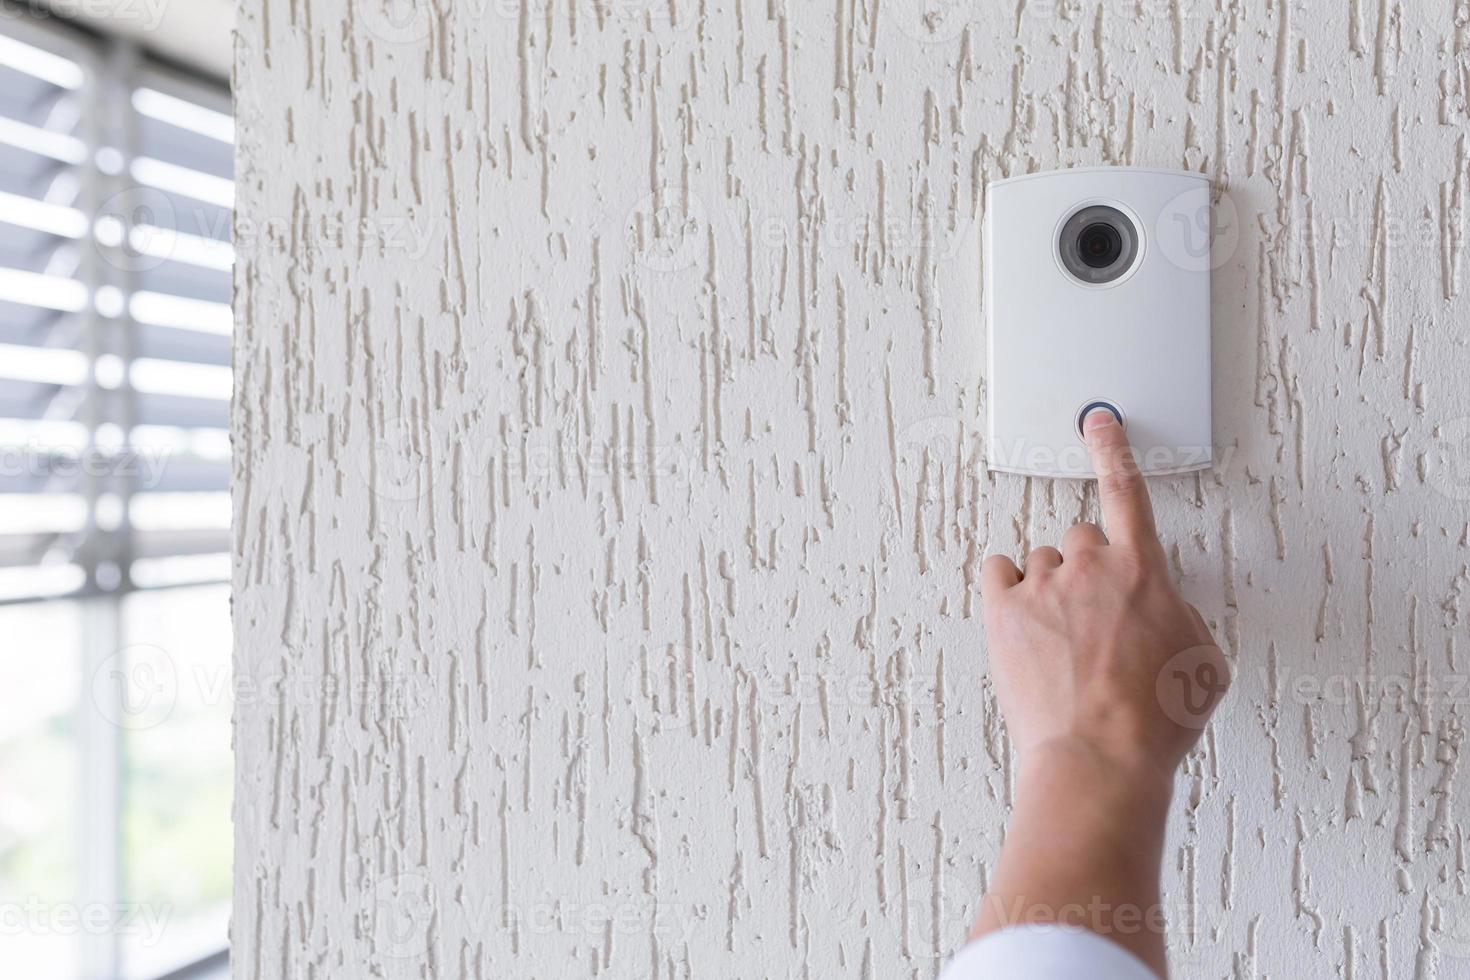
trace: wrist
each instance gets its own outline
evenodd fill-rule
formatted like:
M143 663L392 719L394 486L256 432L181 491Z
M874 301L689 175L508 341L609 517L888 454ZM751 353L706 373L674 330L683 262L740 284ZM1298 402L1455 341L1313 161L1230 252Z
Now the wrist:
M1079 735L1053 738L1029 745L1021 754L1016 797L1001 856L975 928L974 936L1021 922L1070 922L1079 908L1088 916L1084 927L1112 939L1164 974L1164 921L1159 894L1159 877L1172 791L1172 767L1164 768L1146 750L1120 749L1098 738Z
M1123 749L1080 735L1067 735L1047 739L1030 748L1020 760L1020 779L1023 784L1034 780L1057 781L1075 788L1100 804L1121 806L1134 813L1165 812L1172 798L1174 767L1163 765L1144 748L1138 747Z

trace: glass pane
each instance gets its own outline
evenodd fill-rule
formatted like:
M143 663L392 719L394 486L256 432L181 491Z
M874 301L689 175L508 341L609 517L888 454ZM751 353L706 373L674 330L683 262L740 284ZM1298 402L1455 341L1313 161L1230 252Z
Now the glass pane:
M82 622L78 603L57 601L0 606L0 637L4 637L5 681L0 687L0 961L5 975L43 979L75 977L82 924L75 898L78 875L76 812L79 766L75 722L79 682Z
M228 585L210 585L136 593L123 599L123 645L135 665L145 665L162 700L137 717L124 734L123 812L123 894L125 905L141 910L137 928L120 936L125 977L153 977L224 948L227 941L232 850L230 810L232 790L231 729L231 639Z

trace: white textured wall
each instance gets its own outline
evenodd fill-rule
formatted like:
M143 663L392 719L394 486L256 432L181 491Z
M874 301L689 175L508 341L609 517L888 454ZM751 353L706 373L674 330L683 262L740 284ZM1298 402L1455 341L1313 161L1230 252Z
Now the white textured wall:
M237 978L931 977L994 862L1014 782L986 672L976 574L987 551L1021 552L1097 509L1084 485L987 476L980 464L986 379L974 228L986 179L1056 166L1107 163L1198 168L1227 186L1241 234L1215 285L1217 470L1152 484L1177 576L1240 666L1237 693L1181 776L1166 862L1175 958L1188 978L1462 978L1470 976L1470 810L1461 763L1470 674L1470 1L1458 0L951 3L929 22L900 0L436 0L385 12L377 0L242 3L236 69L240 136L236 380L237 874L234 949Z

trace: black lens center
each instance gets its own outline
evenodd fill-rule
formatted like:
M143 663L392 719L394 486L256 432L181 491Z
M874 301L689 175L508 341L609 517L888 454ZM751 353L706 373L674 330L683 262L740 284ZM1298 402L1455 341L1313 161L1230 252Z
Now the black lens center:
M1123 252L1123 240L1118 230L1110 224L1097 222L1086 226L1079 235L1078 242L1079 256L1084 264L1091 268L1098 269L1106 268L1117 262Z

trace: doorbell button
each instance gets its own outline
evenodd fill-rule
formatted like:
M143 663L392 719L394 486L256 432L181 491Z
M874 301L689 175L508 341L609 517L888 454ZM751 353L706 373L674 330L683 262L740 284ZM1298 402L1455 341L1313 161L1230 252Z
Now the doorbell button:
M1125 419L1121 410L1114 404L1106 400L1099 399L1090 401L1081 408L1076 417L1076 426L1078 435L1085 440L1085 425L1087 417L1095 411L1105 411L1109 413L1116 419L1120 426L1126 427Z

